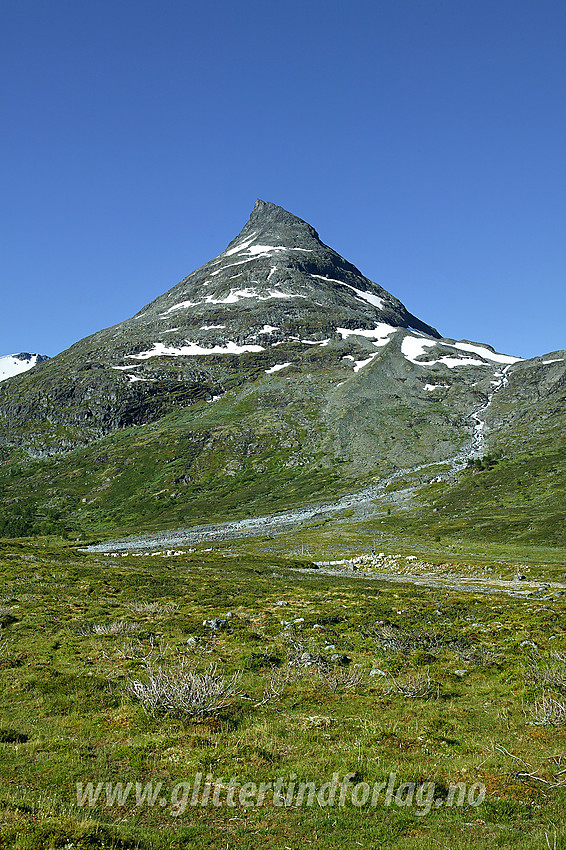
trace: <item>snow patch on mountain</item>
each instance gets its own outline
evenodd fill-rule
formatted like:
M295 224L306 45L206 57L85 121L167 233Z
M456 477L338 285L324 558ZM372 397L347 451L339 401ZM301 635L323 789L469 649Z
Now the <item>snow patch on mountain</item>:
M341 359L344 361L351 361L353 364L353 371L356 373L366 366L377 356L379 352L371 353L368 358L361 360L357 360L351 355L346 355Z
M31 369L38 363L42 362L48 358L42 355L26 353L19 353L0 357L0 381L6 380Z
M280 364L276 364L268 369L264 370L266 375L267 374L272 374L286 368L291 365L291 362Z
M257 345L244 345L240 346L233 342L229 341L223 346L218 345L208 348L203 347L193 342L189 342L178 348L168 347L161 343L154 343L153 349L135 354L126 355L126 357L134 359L147 359L158 356L176 357L185 356L196 356L218 354L239 354L245 352L258 352L266 350L261 346Z
M386 305L382 298L369 292L357 288L340 280L327 277L321 275L311 274L311 277L320 279L326 282L330 282L339 284L353 290L357 297L380 309L385 309Z
M231 249L227 249L222 256L230 256L245 250L253 241L257 234L255 231L251 236L239 243Z
M370 355L370 357L366 359L362 360L355 361L354 368L354 372L356 373L370 363L377 355L377 353Z
M224 298L216 299L213 295L208 296L204 299L204 303L209 304L227 304L236 303L244 298L264 301L274 299L281 299L304 298L305 296L298 294L284 292L276 289L269 290L267 294L263 295L251 288L246 288L239 290L230 290L229 294Z
M456 342L452 346L463 351L479 354L482 358L490 360L495 362L509 365L521 361L521 358L495 353L488 348L480 345L460 342Z
M401 348L403 355L412 363L425 367L441 364L451 368L462 366L486 366L486 361L510 365L522 359L496 353L486 347L469 343L453 343L441 342L442 347L475 354L482 359L444 355L435 360L423 361L418 359L428 353L427 349L436 347L440 344L435 340L430 340L407 336L403 339Z
M262 256L265 257L277 252L286 251L295 251L312 253L312 249L275 245L260 244L254 245L252 244L257 235L257 232L254 233L232 247L223 252L221 258L243 253L247 253L252 257Z
M373 329L357 328L353 329L347 328L337 327L336 332L340 334L343 340L351 336L362 336L372 341L375 346L381 347L389 343L390 335L398 329L391 326L385 323L378 323Z
M162 316L165 317L170 313L178 310L185 309L193 306L197 306L199 302L184 301L169 308Z
M172 312L205 304L234 304L244 299L252 299L260 301L265 301L273 299L282 299L305 298L306 296L300 294L284 292L277 289L271 289L265 294L261 294L255 289L248 287L242 289L230 289L228 295L221 297L217 295L208 295L203 299L196 302L184 301L172 306L160 316L163 318L167 317Z
M128 379L130 383L141 382L152 382L153 379L148 378L144 377L134 374L127 374Z
M308 249L296 247L261 245L255 245L246 249L248 253L254 256L267 256L273 253L283 251L305 252L312 253L312 249Z

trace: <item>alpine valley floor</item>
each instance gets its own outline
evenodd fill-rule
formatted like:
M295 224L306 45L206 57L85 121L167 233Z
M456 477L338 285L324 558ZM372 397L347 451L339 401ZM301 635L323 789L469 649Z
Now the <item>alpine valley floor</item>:
M261 540L200 545L186 551L109 555L80 553L70 544L45 539L4 541L0 549L2 589L0 774L0 846L8 848L227 848L286 847L533 848L564 842L565 766L565 598L555 588L566 580L564 567L525 569L526 582L516 577L516 565L486 559L474 562L460 554L425 565L421 558L385 548L381 561L399 576L397 583L366 577L359 571L330 574L312 569L313 539L300 535L293 539ZM322 805L297 799L294 791L302 781L320 788L335 775L359 788L393 782L394 796L371 804ZM194 701L173 699L188 674L214 681L223 700L217 709L199 711ZM428 587L402 581L404 573L425 568L440 577L481 578L484 588ZM196 775L216 785L219 804L189 805ZM250 784L278 782L290 805L276 805L271 792L256 806ZM166 702L140 701L140 686L176 683ZM434 783L434 804L399 805L426 782ZM451 787L465 787L463 805L448 805ZM159 794L153 806L142 800L144 789ZM520 592L501 592L501 580ZM226 803L230 783L235 805ZM479 786L486 796L475 806Z

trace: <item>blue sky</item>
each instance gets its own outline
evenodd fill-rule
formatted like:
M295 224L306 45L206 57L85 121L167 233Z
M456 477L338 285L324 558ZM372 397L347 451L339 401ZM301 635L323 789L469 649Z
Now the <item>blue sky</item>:
M29 350L53 355L84 336L126 318L222 250L245 223L257 197L278 203L311 223L326 242L404 302L409 310L448 336L482 341L508 353L530 356L566 347L566 178L566 4L561 0L348 0L198 2L139 0L3 0L0 27L2 75L2 218L0 354Z

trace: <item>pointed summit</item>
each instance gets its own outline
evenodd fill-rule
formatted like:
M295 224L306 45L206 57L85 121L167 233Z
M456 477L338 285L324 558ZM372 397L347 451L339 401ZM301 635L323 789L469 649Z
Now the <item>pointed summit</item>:
M318 234L314 228L305 221L281 207L273 203L257 199L247 224L262 229L268 227L293 230L320 241Z
M155 321L169 318L178 330L181 323L191 326L198 320L201 327L222 325L226 330L237 328L238 338L251 343L264 323L280 331L271 341L280 343L293 335L312 336L316 331L322 340L335 332L337 327L372 329L379 322L398 328L412 328L436 338L440 336L437 331L408 312L402 303L378 284L365 277L357 268L320 240L318 233L311 225L276 204L258 199L247 222L238 235L219 256L205 264L143 310L135 318Z
M239 242L252 238L257 242L269 242L290 248L295 247L309 247L322 245L317 231L308 223L276 204L257 199L248 221L240 233L228 246L228 250Z
M258 199L255 204L248 221L237 236L229 244L223 254L234 252L238 247L244 243L248 246L254 246L261 245L289 249L316 250L327 248L320 240L318 233L311 225L276 204Z
M55 429L60 421L70 430L66 449L75 441L75 423L89 440L134 423L150 421L177 407L220 398L229 388L294 363L309 369L312 357L336 364L355 363L357 371L391 346L395 347L410 329L436 340L441 337L434 328L409 313L402 303L384 288L363 275L356 267L322 242L313 226L277 205L258 199L245 226L225 250L129 319L86 338L29 374L5 383L0 395L0 442L3 428L2 417L22 416L29 424L44 417L45 398L49 398L49 419ZM27 408L18 407L18 394L24 381L29 388Z

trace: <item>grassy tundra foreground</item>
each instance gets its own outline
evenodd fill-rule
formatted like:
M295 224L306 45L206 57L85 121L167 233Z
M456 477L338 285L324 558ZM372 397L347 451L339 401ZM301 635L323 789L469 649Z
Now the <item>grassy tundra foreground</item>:
M251 848L319 847L504 848L559 847L566 836L562 814L566 800L566 597L542 589L524 597L423 587L297 570L306 562L252 549L244 542L172 555L109 557L82 554L66 544L38 539L0 543L0 713L0 847L5 848ZM335 773L361 788L395 779L395 785L435 783L434 801L411 800L410 785L396 798L358 805L348 795L343 806L298 799L291 783L329 783ZM200 796L196 805L171 805L173 789L199 775L215 785L219 805ZM455 783L486 788L483 803L448 806L447 795ZM259 806L244 785L279 781L280 805L270 789ZM131 795L108 806L105 783L131 783ZM77 782L84 791L89 782L104 785L94 805L78 805ZM154 802L136 805L135 784L150 784L163 790ZM226 803L232 779L232 805ZM553 579L565 580L554 567Z

